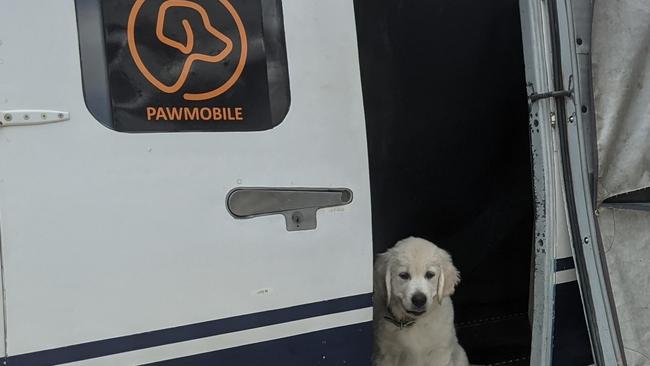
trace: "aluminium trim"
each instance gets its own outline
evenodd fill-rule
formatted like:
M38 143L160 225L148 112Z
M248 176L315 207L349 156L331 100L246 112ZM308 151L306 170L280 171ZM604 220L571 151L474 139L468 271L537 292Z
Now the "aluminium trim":
M534 253L532 335L530 365L541 366L551 365L552 357L554 308L555 304L555 258L556 226L554 222L558 209L552 193L557 190L553 150L553 128L551 124L555 100L546 98L530 103L529 118L533 182L535 206ZM531 94L538 90L552 90L552 82L549 76L550 61L549 57L550 53L549 36L545 21L541 21L549 16L539 0L519 0L522 26L526 79Z
M564 183L571 238L580 288L595 360L597 365L621 365L625 364L609 282L607 267L603 255L602 245L594 213L593 184L592 135L593 114L589 114L591 106L590 88L583 89L586 85L584 79L592 76L580 72L580 57L588 53L587 40L575 35L575 28L574 4L579 4L581 0L552 0L547 3L555 21L554 25L555 59L554 67L555 88L561 88L563 84L573 80L575 91L572 99L564 98L558 101L558 122L561 144L561 153L564 170Z

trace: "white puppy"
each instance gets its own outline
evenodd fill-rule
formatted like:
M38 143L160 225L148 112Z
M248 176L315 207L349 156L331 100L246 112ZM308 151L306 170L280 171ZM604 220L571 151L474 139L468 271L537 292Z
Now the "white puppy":
M450 255L430 242L420 238L411 237L398 242L395 246L379 256L375 264L374 279L374 319L375 337L374 366L465 366L469 365L465 352L458 342L454 326L454 311L450 297L459 281L459 273L453 264Z

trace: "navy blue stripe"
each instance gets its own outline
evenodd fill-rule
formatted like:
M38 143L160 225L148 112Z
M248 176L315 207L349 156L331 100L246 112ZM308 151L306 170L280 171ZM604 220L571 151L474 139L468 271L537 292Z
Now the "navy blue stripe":
M367 366L371 364L373 335L371 322L357 324L313 332L290 337L189 356L148 364L144 366L249 366L253 365L302 366Z
M564 258L556 259L555 264L555 271L557 272L570 269L574 269L575 267L575 263L573 257L566 257L568 258Z
M274 310L193 324L91 342L59 348L12 356L7 359L7 366L32 366L49 365L77 361L180 342L282 323L364 308L372 306L372 293L359 295Z
M555 287L555 303L554 308L555 314L554 323L552 351L552 366L574 366L593 365L594 361L586 322L578 283L574 281L557 285Z

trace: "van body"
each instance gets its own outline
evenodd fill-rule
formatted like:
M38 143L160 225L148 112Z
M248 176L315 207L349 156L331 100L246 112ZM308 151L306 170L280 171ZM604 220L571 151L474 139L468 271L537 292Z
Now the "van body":
M622 365L643 351L644 327L633 330L634 308L624 307L626 265L606 249L604 238L616 243L615 215L631 228L619 248L643 242L645 217L632 216L647 210L647 174L617 190L605 191L603 146L626 146L622 141L601 139L604 113L612 109L602 95L599 69L592 70L592 47L608 44L600 32L614 16L589 0L501 0L491 4L345 0L24 0L1 3L0 42L0 240L2 297L1 348L6 365L371 365L372 353L372 257L408 235L428 237L451 253L463 279L454 299L457 331L472 363L520 365ZM631 95L622 105L629 106L642 99ZM634 278L649 279L650 271L639 271ZM613 130L628 131L634 128L614 125ZM638 247L627 256L643 256ZM607 65L605 51L598 60Z

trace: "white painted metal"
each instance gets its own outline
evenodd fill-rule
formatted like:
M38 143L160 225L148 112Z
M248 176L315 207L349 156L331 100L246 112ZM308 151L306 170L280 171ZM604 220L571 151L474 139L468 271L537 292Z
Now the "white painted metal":
M555 273L555 278L556 284L560 284L564 283L573 282L577 281L577 274L575 269L569 269L567 270L559 271Z
M71 112L69 122L0 130L0 206L8 323L8 354L16 354L351 295L371 292L371 228L367 155L352 1L283 0L292 101L286 121L271 131L244 133L178 133L128 134L111 131L93 119L83 102L74 1L20 0L4 4L0 26L0 110L46 108ZM317 231L287 232L282 215L235 221L225 209L226 192L239 185L273 187L347 187L355 193L352 205L319 212Z

